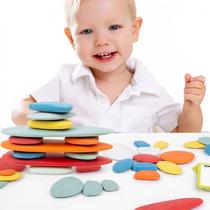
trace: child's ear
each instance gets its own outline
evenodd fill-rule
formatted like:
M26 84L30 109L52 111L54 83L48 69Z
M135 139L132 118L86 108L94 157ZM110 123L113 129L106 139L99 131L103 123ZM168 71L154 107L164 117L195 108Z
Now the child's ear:
M134 42L138 41L140 28L141 28L142 22L143 22L141 17L136 17L134 21L133 22L133 29L132 27L133 32L132 30L133 42Z
M74 47L74 40L73 40L71 32L67 26L66 28L65 26L64 31L66 35L73 47Z

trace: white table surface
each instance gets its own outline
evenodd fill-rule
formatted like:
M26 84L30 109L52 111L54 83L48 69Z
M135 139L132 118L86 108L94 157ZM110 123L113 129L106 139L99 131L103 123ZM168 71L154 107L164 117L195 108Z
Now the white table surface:
M117 174L112 172L112 164L104 165L100 171L88 173L78 173L74 172L67 175L42 175L32 174L27 170L23 172L23 179L10 183L0 190L0 209L5 210L90 210L112 210L116 209L123 210L132 210L140 206L155 202L166 200L188 197L198 197L204 199L204 204L196 209L201 210L199 209L210 210L210 193L196 188L196 176L192 169L193 166L200 162L210 163L210 156L207 156L202 149L187 149L182 146L187 141L195 140L199 137L204 136L210 136L210 133L192 134L177 134L157 133L155 134L115 134L100 136L101 141L111 143L121 143L132 146L134 140L140 139L152 144L159 140L164 140L169 142L170 146L162 151L177 150L185 150L193 152L196 155L194 161L188 164L182 165L183 173L180 175L171 175L160 172L161 178L157 181L145 181L135 180L133 177L134 173L133 171ZM56 199L50 196L49 190L53 184L59 179L67 176L74 176L79 178L84 182L88 180L102 181L104 179L111 179L117 182L120 187L119 191L113 192L104 192L100 195L95 197L86 197L81 194L76 196L62 199ZM7 138L7 137L1 134L1 139L3 140ZM3 154L7 150L1 149L0 153Z

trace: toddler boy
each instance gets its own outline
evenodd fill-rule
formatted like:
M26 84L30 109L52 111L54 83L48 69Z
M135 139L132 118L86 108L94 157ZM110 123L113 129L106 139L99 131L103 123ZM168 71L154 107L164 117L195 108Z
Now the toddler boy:
M133 47L134 42L138 40L140 30L142 23L142 18L136 16L135 0L67 0L65 9L66 13L67 25L65 32L73 48L81 60L80 64L63 65L57 76L45 85L23 100L18 108L13 111L12 118L16 124L24 124L27 122L28 104L34 102L49 101L69 103L73 105L76 115L73 119L74 124L79 125L107 127L119 132L152 132L155 125L159 126L166 132L200 132L202 128L203 118L200 106L205 94L205 79L203 76L193 77L189 74L185 75L184 101L183 108L172 100L163 87L159 85L140 61L130 57Z

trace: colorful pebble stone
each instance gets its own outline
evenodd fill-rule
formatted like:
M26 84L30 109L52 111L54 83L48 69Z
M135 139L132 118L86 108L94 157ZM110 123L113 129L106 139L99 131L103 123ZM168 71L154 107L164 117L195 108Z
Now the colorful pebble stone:
M2 133L6 134L6 135L22 137L67 137L85 137L96 136L100 135L113 133L113 130L105 128L96 127L80 126L74 126L73 128L65 130L58 130L60 131L52 130L34 129L30 128L27 126L17 126L15 127L10 127L2 129Z
M159 141L155 143L154 146L155 147L160 149L164 149L168 147L169 143L168 145L168 142L164 141Z
M27 145L34 145L43 143L43 138L37 138L21 137L15 137L11 136L10 138L9 136L9 141L14 144Z
M155 156L160 155L161 151L162 152L159 148L151 147L141 147L139 148L138 149L139 153L142 154L146 154L157 155Z
M0 173L1 176L9 176L14 174L17 172L13 169L4 169L6 170L1 170Z
M132 148L126 145L117 143L113 143L112 146L113 146L112 149L108 150L104 152L103 151L103 155L114 160L120 160L124 159L131 158L136 154L136 151Z
M198 140L199 142L206 145L210 144L210 137L200 137Z
M154 155L146 154L138 154L134 156L133 155L133 159L136 161L140 162L144 162L157 163L157 162L163 160L159 157Z
M66 113L71 111L73 107L71 104L64 103L52 102L35 102L37 103L33 103L29 104L29 107L30 109L42 112L46 112L59 113Z
M45 154L44 152L23 152L13 151L12 153L13 157L21 159L31 159L42 158L46 155Z
M22 172L25 168L25 165L21 164L18 164L13 161L8 161L10 162L3 160L1 157L0 160L0 170L13 169L20 172L21 170Z
M135 173L134 178L138 180L158 180L160 179L160 175L157 171L151 170L142 170L144 171L139 171Z
M180 198L182 199L177 199L165 201L160 202L146 205L139 207L133 210L190 210L199 206L203 203L203 200L199 198Z
M78 138L80 137L76 138L66 137L65 140L66 143L77 145L94 145L98 143L99 142L98 137L88 137Z
M92 196L96 196L101 194L103 190L102 187L102 186L99 182L90 180L89 180L85 182L82 194L89 197Z
M61 175L68 174L73 172L73 169L70 167L36 167L30 166L29 169L30 172L35 174L50 175Z
M62 167L81 166L85 166L87 165L87 161L85 160L80 160L72 159L64 157L64 154L60 153L47 153L45 158L33 159L28 160L24 159L18 159L14 158L11 154L11 152L7 152L7 153L3 155L3 159L8 162L11 163L22 164L23 169L25 166L26 165L35 166L58 167ZM88 165L104 165L112 162L112 160L108 158L100 156L98 156L97 159L88 161Z
M113 165L113 168L112 168L115 173L120 173L125 172L131 169L134 163L135 162L131 159L122 159L124 160L120 160Z
M206 154L210 156L210 145L206 145L204 150Z
M20 172L16 172L15 174L8 176L4 176L0 175L0 181L14 181L20 179L22 177L22 173Z
M80 166L76 167L76 171L79 173L86 173L100 170L101 168L101 166L99 165L88 165L84 166Z
M107 192L111 192L119 190L119 186L115 181L111 180L106 179L108 180L103 180L101 183L103 190Z
M149 170L157 170L158 169L156 165L156 164L144 162L138 162L134 161L134 163L132 167L132 170L138 172L136 171Z
M37 146L29 145L17 145L13 144L9 141L3 141L1 144L2 147L15 151L26 152L82 152L86 153L91 152L96 152L112 148L112 145L105 143L99 142L98 144L90 146L83 146L66 144L66 143L58 141L58 142L55 141L51 142L45 142L45 144L35 145Z
M27 124L30 128L37 129L55 130L62 130L69 129L73 127L73 125L72 121L65 119L63 120L49 121L33 120L28 121Z
M93 153L71 153L67 152L66 154L65 152L65 156L71 158L81 160L93 160L97 158L98 154L97 152Z
M134 141L134 145L137 147L150 147L150 144L144 141L139 140L135 140L137 141Z
M63 114L50 113L44 112L37 112L33 113L30 113L26 116L30 119L35 120L60 120L69 118L75 116L75 113L73 112L71 112Z
M196 140L197 141L194 141L186 142L184 145L185 148L200 149L201 149L205 148L205 144L203 144Z
M78 194L82 192L84 186L80 179L79 179L75 177L65 177L58 180L58 181L54 183L50 190L51 195L56 198L62 198L71 197Z
M193 160L195 156L193 153L185 151L167 151L169 152L165 152L160 155L160 158L163 160L173 162L177 164L185 164L190 162L193 161Z
M182 173L182 170L179 166L172 162L166 161L160 161L157 163L157 167L162 171L169 174L177 175Z
M0 181L0 189L6 186L8 182L4 181Z

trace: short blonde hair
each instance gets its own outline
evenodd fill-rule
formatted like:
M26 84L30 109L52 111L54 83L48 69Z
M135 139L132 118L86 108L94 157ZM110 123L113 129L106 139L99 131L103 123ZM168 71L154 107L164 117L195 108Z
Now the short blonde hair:
M71 24L71 20L75 18L75 15L77 11L79 8L80 4L82 0L65 0L65 7L64 5L65 13L65 17L67 25L70 26ZM134 20L136 17L136 7L135 0L127 0L128 2L129 7L131 11L132 17Z

